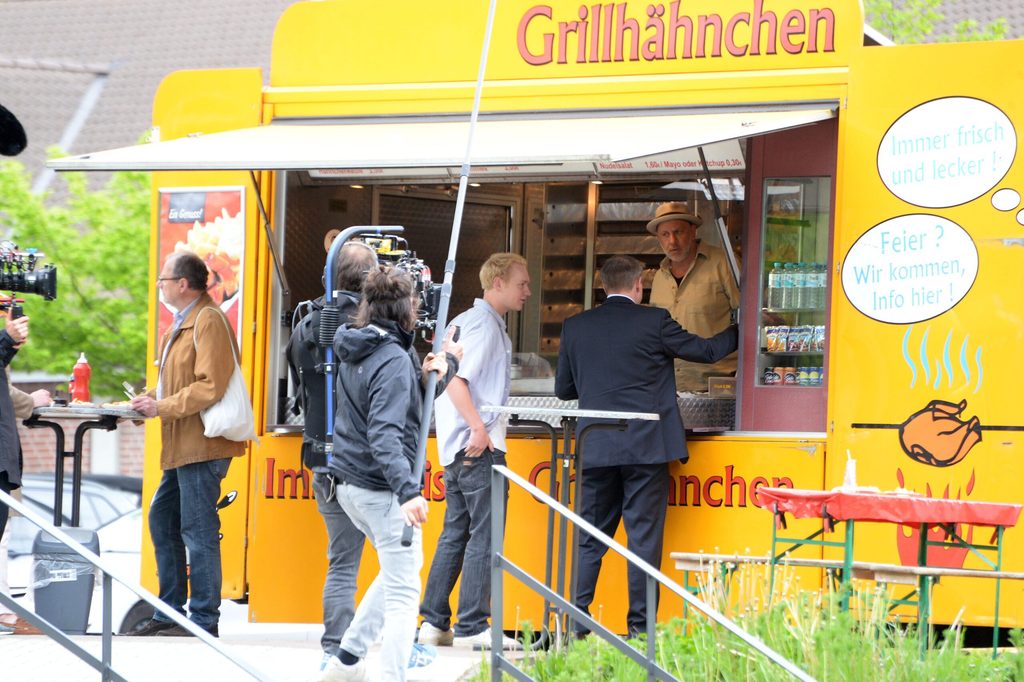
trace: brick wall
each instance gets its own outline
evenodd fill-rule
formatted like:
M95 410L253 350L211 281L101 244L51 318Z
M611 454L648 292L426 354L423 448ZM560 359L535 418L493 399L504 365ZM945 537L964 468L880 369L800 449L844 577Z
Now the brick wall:
M19 423L19 431L23 453L25 473L46 472L54 472L56 459L56 436L51 428L27 428ZM119 422L118 427L118 473L126 475L142 476L143 470L144 427L135 425L130 422ZM69 451L73 450L75 429L81 421L61 420L65 434L64 450ZM83 472L91 472L91 455L92 435L96 431L87 431L83 441ZM70 459L64 465L70 471Z
M143 477L144 447L144 436L145 430L144 426L137 426L130 422L122 422L118 428L120 436L119 470L121 474Z

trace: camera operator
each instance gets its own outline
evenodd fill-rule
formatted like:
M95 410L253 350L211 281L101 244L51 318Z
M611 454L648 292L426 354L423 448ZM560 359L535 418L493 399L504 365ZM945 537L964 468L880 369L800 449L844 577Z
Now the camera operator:
M29 337L29 317L21 317L14 319L7 317L4 330L0 332L0 371L0 445L0 488L8 493L21 486L22 456L16 418L7 375L7 369L16 353ZM0 536L6 526L9 510L7 504L0 504Z
M328 565L322 595L324 633L321 639L323 658L320 669L325 667L330 658L337 655L339 643L355 612L356 579L365 541L363 533L356 528L335 499L335 482L329 471L324 447L326 439L324 352L317 342L325 296L310 302L313 311L297 323L287 345L286 353L293 379L299 387L298 400L304 415L302 463L313 472L313 490L318 510L324 522L328 536L327 553ZM339 310L339 321L350 322L360 303L363 281L367 274L377 263L377 256L371 247L360 241L350 241L340 248L333 264L332 284L340 290L334 298Z
M332 657L318 679L322 681L368 679L364 660L369 648L382 636L381 680L404 680L413 649L420 589L419 572L423 562L421 524L426 520L428 507L421 494L422 480L413 477L423 400L437 396L424 396L422 381L434 370L444 379L436 384L439 395L457 368L460 347L447 338L445 348L456 353L428 354L422 368L413 347L417 300L412 278L399 268L379 268L370 273L363 286L363 299L354 323L341 326L333 341L339 360L337 417L335 421L330 469L337 480L337 502L375 547L381 569L358 606L355 617L343 637L337 657ZM405 526L415 527L410 547L403 547L401 539ZM429 650L415 666L428 665L436 656L436 650Z

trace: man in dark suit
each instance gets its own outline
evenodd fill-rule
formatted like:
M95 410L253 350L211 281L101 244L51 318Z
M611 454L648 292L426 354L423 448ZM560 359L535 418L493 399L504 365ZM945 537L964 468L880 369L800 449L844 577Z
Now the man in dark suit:
M579 399L579 408L621 411L658 413L661 421L631 421L626 430L595 429L587 435L581 462L577 462L577 473L582 476L579 515L611 537L622 519L625 524L628 549L656 568L660 568L669 485L669 462L688 459L684 430L676 399L673 366L675 357L694 362L713 363L736 350L739 338L735 325L707 340L681 328L665 309L641 306L643 263L629 256L612 256L601 268L602 285L608 296L605 304L567 319L563 325L556 381L556 395L562 400ZM606 547L585 532L580 532L577 549L578 571L575 605L588 614ZM629 604L627 623L630 636L643 631L646 626L645 574L630 566L628 572ZM577 434L593 420L580 419ZM579 634L586 631L577 624Z

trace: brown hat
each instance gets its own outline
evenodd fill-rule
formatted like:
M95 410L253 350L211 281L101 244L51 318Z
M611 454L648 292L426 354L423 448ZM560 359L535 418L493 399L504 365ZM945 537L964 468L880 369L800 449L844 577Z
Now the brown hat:
M702 218L698 215L691 213L687 202L666 202L657 207L654 219L647 223L647 231L654 235L657 235L657 226L664 222L672 220L682 220L690 223L697 227L702 226Z

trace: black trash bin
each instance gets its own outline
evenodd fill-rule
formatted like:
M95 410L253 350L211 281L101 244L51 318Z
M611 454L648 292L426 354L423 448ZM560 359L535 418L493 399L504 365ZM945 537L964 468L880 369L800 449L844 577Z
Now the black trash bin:
M33 545L33 558L32 585L36 613L67 634L85 634L88 623L96 569L93 565L48 533L41 531L36 536ZM98 555L100 550L97 533L92 530L76 528L60 528L70 537Z

